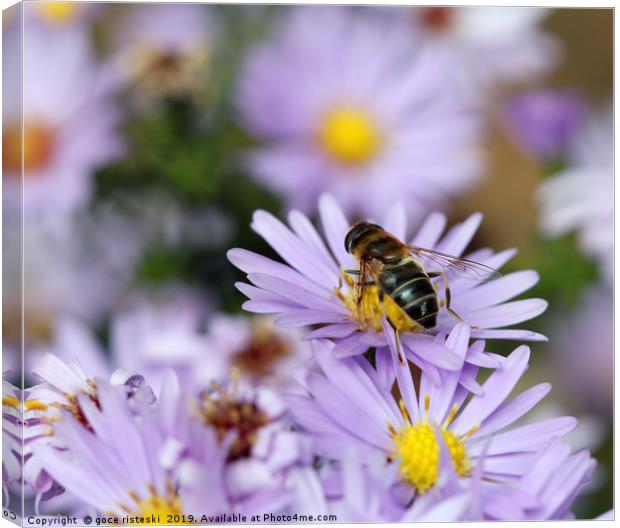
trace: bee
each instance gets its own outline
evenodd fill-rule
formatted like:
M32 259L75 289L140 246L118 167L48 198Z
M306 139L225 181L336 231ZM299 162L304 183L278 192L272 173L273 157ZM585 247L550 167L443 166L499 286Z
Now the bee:
M364 297L364 288L373 284L378 287L380 299L387 295L402 311L414 327L421 331L434 328L437 324L437 318L442 304L432 279L443 277L445 299L444 303L446 310L461 322L462 318L451 308L451 296L447 276L447 271L457 276L481 279L500 276L498 272L491 267L466 259L460 258L436 251L415 246L408 246L376 224L363 221L355 224L347 232L344 243L346 251L355 257L359 265L359 270L346 270L347 274L358 275L356 303L360 304ZM395 329L401 362L398 329Z

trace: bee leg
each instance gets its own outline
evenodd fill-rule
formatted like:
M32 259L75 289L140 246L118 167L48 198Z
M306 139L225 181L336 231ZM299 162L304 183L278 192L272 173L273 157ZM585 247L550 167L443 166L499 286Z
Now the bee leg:
M384 297L384 293L381 289L378 294L380 303L383 308L384 315L389 324L391 325L394 330L396 343L397 353L398 360L401 365L405 364L405 360L402 348L400 337L400 333L399 329L395 327L393 323L389 320L386 308L383 302Z
M445 290L445 294L446 308L450 314L460 321L464 322L462 318L450 307L451 301L451 294L447 277L445 273L439 273L443 279Z
M343 295L342 290L345 280L347 284L351 289L354 285L353 279L348 275L346 273L344 269L340 268L340 272L338 276L338 285L334 289L334 293L336 297L346 305L347 301L346 297Z
M350 269L345 269L344 272L348 274L353 275L359 276L361 274L360 270Z
M430 279L433 279L438 277L442 275L442 273L440 272L428 272L427 275ZM438 291L440 286L439 284L434 284L434 288Z
M400 337L400 331L397 329L395 329L395 334L397 350L397 354L399 362L401 365L405 364L405 359L404 354L402 348Z

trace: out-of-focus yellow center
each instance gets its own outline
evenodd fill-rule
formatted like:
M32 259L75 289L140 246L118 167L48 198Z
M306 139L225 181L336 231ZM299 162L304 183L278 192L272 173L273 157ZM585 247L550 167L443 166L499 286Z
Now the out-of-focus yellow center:
M439 477L440 459L440 446L436 434L436 430L426 417L422 420L412 423L401 399L400 407L406 422L404 426L398 431L389 425L394 444L394 454L391 458L399 460L399 468L402 478L415 487L418 493L423 494L434 486ZM461 438L447 429L456 414L457 407L455 406L446 420L437 430L441 433L444 442L449 452L456 474L462 477L470 476L471 464L466 452L464 440L473 434L477 428L477 426ZM427 395L426 400L427 413L430 406L430 401Z
M41 17L50 22L55 23L63 23L68 22L75 18L80 8L79 4L74 2L41 2L36 5Z
M23 137L24 173L45 168L51 159L54 151L56 141L54 131L49 127L39 122L33 122L24 124ZM21 172L22 152L22 136L20 127L9 127L3 131L2 147L3 155L3 169L8 172L17 173Z
M335 289L336 294L357 322L361 331L373 330L377 332L382 332L382 318L386 315L394 328L402 332L420 332L424 330L419 324L414 321L387 295L381 296L379 288L375 285L367 285L362 289L356 286L354 279L347 273L342 271L341 276L349 287L348 292L344 295L339 287ZM358 300L360 290L363 296Z
M149 498L136 501L140 511L135 515L142 517L159 516L159 520L158 524L167 524L168 515L182 515L181 501L176 493L169 496L151 495ZM178 522L173 523L178 525Z
M171 481L168 479L166 483L166 490L163 495L158 492L154 485L148 484L149 496L146 498L141 498L137 493L131 490L127 492L137 506L130 508L125 504L121 503L117 505L131 517L136 518L144 518L142 522L137 519L135 524L149 525L156 524L185 524L169 518L169 516L181 516L183 512L181 501ZM107 515L112 516L116 515L108 511Z
M20 406L20 401L16 398L15 397L6 395L2 397L2 402L3 406L11 407L16 409Z
M342 108L332 111L325 116L319 134L321 144L331 157L342 163L353 165L366 162L375 155L380 145L380 135L376 125L368 114L358 110Z

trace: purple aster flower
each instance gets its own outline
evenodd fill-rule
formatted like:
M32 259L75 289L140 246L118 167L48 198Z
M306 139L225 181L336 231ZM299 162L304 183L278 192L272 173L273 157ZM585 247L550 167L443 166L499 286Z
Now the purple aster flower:
M309 360L311 356L309 344L301 341L301 333L296 329L282 329L273 325L270 319L263 316L246 317L215 314L209 318L207 333L207 346L209 353L209 365L214 379L221 379L229 375L231 369L237 369L241 378L255 385L261 385L281 389L292 385L291 370ZM202 371L207 372L207 364Z
M27 219L55 216L70 213L86 204L93 190L92 172L95 168L107 162L120 153L121 145L116 129L119 116L117 108L111 97L114 86L113 75L95 62L90 42L85 29L77 26L66 28L59 32L51 32L36 24L26 24L24 28L23 83L5 82L5 113L3 117L3 138L4 204L11 216L19 215L22 204L21 191L23 179L23 209ZM4 46L20 50L20 31L13 31ZM9 71L16 69L9 61L22 59L18 53L7 57ZM19 90L23 87L23 114ZM24 141L22 174L22 133Z
M531 81L549 73L558 62L561 54L558 42L540 26L549 13L548 9L520 7L477 7L473 6L455 7L413 7L414 35L436 59L445 61L451 65L448 75L452 86L463 93L468 99L481 105L485 104L490 91L507 84ZM409 25L411 21L395 10L394 15L398 15L402 22Z
M219 497L218 513L279 512L291 501L292 492L287 486L287 475L298 467L308 467L311 461L308 439L290 430L290 421L285 405L276 392L265 388L253 388L234 379L225 384L214 383L211 389L203 391L196 398L170 383L167 391L160 400L160 406L169 410L168 415L177 417L169 431L175 431L176 441L167 458L169 464L179 468L177 473L184 499L200 511L200 505L212 497L213 491L207 483L214 479L224 480L226 492ZM224 452L224 460L213 463L214 451Z
M550 237L556 237L573 231L577 232L579 245L584 253L597 259L606 279L611 283L613 275L613 244L614 240L613 203L614 164L613 155L613 113L609 110L599 115L594 116L588 123L581 137L577 139L573 162L569 168L543 182L539 190L538 197L541 208L540 226L543 233Z
M178 296L164 301L138 299L115 314L111 326L111 348L115 364L143 373L155 390L159 389L162 377L167 369L172 369L185 384L199 390L213 382L227 380L232 369L237 369L240 378L245 381L281 387L290 384L290 370L309 357L310 352L304 343L299 343L299 332L277 328L260 317L234 317L216 313L209 314L196 310L195 304L185 296Z
M132 93L132 101L139 107L148 107L164 96L198 96L209 77L209 67L215 39L215 27L208 8L204 5L184 4L153 4L133 6L126 11L112 36L115 53L115 63L119 74Z
M23 406L22 404L23 394L22 390L3 379L2 391L2 408L3 412L2 423L2 439L3 443L2 466L2 475L4 504L8 504L9 488L12 484L21 480L22 474L22 438ZM3 377L6 373L4 370Z
M327 245L305 216L294 210L289 215L290 229L266 211L255 211L252 226L284 259L285 264L242 249L229 250L228 257L232 263L246 273L251 284L238 283L237 287L250 299L242 305L247 311L277 314L276 323L285 327L322 325L306 335L307 338L332 338L336 343L334 354L340 357L362 354L372 347L387 348L382 316L383 312L376 287L365 287L364 303L356 304L352 278L343 270L356 268L355 259L345 251L344 240L350 224L333 198L325 194L319 201L320 216ZM539 280L535 271L516 272L495 280L486 281L455 277L448 270L447 275L452 293L452 307L472 328L472 338L486 338L544 340L544 336L530 331L503 328L535 317L546 309L547 303L542 299L508 300L534 285ZM476 214L454 227L441 239L446 223L445 215L436 213L431 214L413 239L408 238L406 231L406 213L404 207L397 205L390 207L382 227L398 238L416 245L458 256L462 254L481 222L481 215ZM455 370L460 368L459 359L430 335L449 333L459 321L441 308L436 328L424 333L414 332L399 315L399 309L387 310L389 319L401 332L401 341L406 355L426 372L436 371L436 367ZM514 249L494 254L490 249L480 249L468 255L471 259L498 269L514 255ZM492 367L493 363L479 363L479 354L473 354L471 362Z
M122 517L126 515L142 517L159 516L143 522L150 524L164 523L168 514L176 515L185 513L169 471L158 462L159 454L163 451L166 439L150 407L141 401L134 409L129 409L123 389L113 386L101 379L96 379L97 400L86 394L76 395L76 403L81 409L83 418L91 425L85 429L81 419L69 410L62 410L62 419L54 425L54 436L68 448L61 451L48 444L39 443L33 448L34 456L49 475L70 493L99 512Z
M525 148L535 156L545 161L552 161L564 157L568 152L583 121L584 115L584 105L582 99L568 90L539 89L529 91L514 97L507 105L506 112L509 125Z
M526 469L535 459L541 448L552 438L564 435L575 427L576 421L571 417L563 417L510 427L540 401L550 390L550 384L538 384L510 399L506 400L527 368L530 350L523 346L516 349L499 368L493 372L470 399L466 399L469 392L459 382L464 377L476 377L478 369L466 366L455 372L442 372L441 383L436 383L423 372L415 383L409 364L401 364L392 356L400 396L398 400L364 358L333 358L333 344L325 340L314 341L314 353L322 372L304 371L297 377L308 392L309 396L287 395L286 399L296 422L314 438L316 452L325 457L339 460L347 450L355 449L367 460L383 459L387 465L394 467L394 494L405 504L430 491L447 485L442 478L440 457L449 458L461 488L467 489L478 481L481 509L487 515L487 481L509 488L523 476ZM470 334L466 325L460 324L452 332L444 344L462 359L466 355ZM395 347L393 331L390 342Z
M36 391L30 389L22 390L3 380L3 491L6 505L9 500L11 490L17 495L36 493L34 509L38 509L39 500L49 500L63 492L63 488L47 476L33 458L31 449L33 440L49 434L49 425L42 424L42 416L49 407L38 399ZM22 484L29 485L24 488Z
M293 367L300 365L310 358L310 349L306 342L300 342L300 332L295 329L279 329L262 317L228 316L216 313L209 314L203 302L187 290L174 289L138 295L126 300L122 307L114 313L110 322L110 346L108 355L90 329L78 319L65 317L57 320L48 344L33 350L28 363L34 362L44 353L49 352L68 362L77 359L82 365L88 376L109 376L116 367L142 373L155 392L159 392L164 376L168 370L173 370L185 386L200 390L214 381L226 381L232 369L236 369L241 379L250 383L282 388L291 385L290 373Z
M276 35L269 41L252 49L240 77L237 100L243 126L253 135L266 141L265 145L252 153L248 159L251 172L262 182L285 196L288 204L305 212L313 210L320 191L327 189L338 198L347 212L375 215L383 212L397 193L416 203L416 210L426 210L472 185L481 172L481 160L476 148L480 125L476 117L465 109L455 92L445 82L444 64L417 50L406 31L396 23L333 6L294 8L289 11Z
M38 362L32 373L44 382L28 390L29 399L23 404L26 410L24 417L24 479L43 499L54 495L49 492L57 488L56 484L45 470L41 458L31 455L41 443L57 450L63 450L67 448L66 438L57 434L57 425L68 412L84 430L92 431L94 426L84 407L85 398L89 401L89 405L100 407L99 387L93 378L87 376L77 359L66 363L52 354L45 354ZM154 394L141 375L125 370L118 369L110 377L110 382L124 390L130 408L137 404L150 404L154 402Z
M43 354L52 353L66 362L78 361L88 377L100 376L108 378L117 367L142 373L149 379L150 385L157 392L166 369L173 369L187 381L191 378L191 370L199 363L205 363L206 340L204 330L207 311L205 304L185 288L171 287L143 294L135 294L124 299L120 308L113 313L110 323L110 349L108 354L86 323L77 317L65 316L55 318L46 341L28 351L27 365L34 365Z

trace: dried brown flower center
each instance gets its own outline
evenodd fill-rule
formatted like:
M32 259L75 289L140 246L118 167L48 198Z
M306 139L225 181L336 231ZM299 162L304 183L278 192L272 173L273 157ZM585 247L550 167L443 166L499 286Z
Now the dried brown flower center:
M207 71L209 55L207 51L200 49L190 52L184 52L172 50L158 50L152 49L147 46L135 48L132 55L131 66L137 89L142 96L158 98L164 96L185 93L191 93L198 88Z
M172 75L179 72L182 66L182 59L178 54L170 52L163 52L152 55L148 70L155 75Z
M216 430L218 441L222 442L229 432L233 431L237 436L229 450L228 461L235 460L249 456L252 447L257 438L259 429L269 423L269 417L252 401L237 401L224 395L219 400L208 397L203 398L201 409L201 416L204 424L212 427Z
M447 30L452 24L454 16L453 9L446 7L429 7L423 9L421 17L422 22L425 27L433 31L440 32Z
M273 373L275 364L282 359L290 354L289 344L283 339L276 334L269 328L260 327L255 329L249 343L232 357L232 364L237 367L240 371L251 376L258 377L264 377Z

